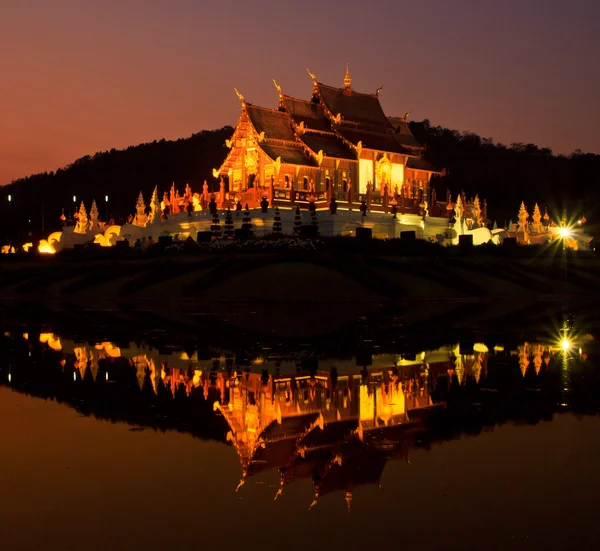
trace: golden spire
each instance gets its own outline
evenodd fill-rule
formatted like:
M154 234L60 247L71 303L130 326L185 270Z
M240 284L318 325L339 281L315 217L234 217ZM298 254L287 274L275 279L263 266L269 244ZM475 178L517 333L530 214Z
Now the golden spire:
M349 71L348 64L346 64L346 70L344 80L344 87L347 88L351 88L351 78L349 74Z
M310 71L311 70L307 68L307 71L309 75L313 81L313 82L316 86L317 82L316 75Z

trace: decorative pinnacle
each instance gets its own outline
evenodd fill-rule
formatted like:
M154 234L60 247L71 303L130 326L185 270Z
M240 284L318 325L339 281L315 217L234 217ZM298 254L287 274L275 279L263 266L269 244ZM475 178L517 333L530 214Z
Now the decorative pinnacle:
M316 83L317 80L315 74L310 71L311 70L307 68L307 71L312 80Z
M279 86L275 79L272 79L275 87L278 92L280 97L282 96L282 90L280 84Z
M344 80L344 84L345 88L350 88L351 86L351 78L349 72L348 64L346 64L346 70Z
M236 89L238 88L234 88L234 90L236 94L243 104L245 101L244 96Z

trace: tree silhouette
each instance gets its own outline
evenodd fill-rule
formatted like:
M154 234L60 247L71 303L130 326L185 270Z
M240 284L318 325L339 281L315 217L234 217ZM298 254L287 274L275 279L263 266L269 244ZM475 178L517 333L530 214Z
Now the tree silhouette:
M232 215L230 210L229 207L226 213L226 218L224 226L224 234L227 239L233 239L234 235L234 227L232 217Z
M246 204L241 228L243 231L248 233L252 231L252 226L248 205Z
M276 235L281 235L282 233L282 224L279 210L276 206L275 211L273 226L273 233Z
M299 206L296 207L296 208L294 220L294 226L293 231L296 236L300 235L301 228L302 224L302 220Z
M221 227L219 219L219 216L217 211L214 212L212 219L211 230L213 238L214 239L220 239L221 237Z

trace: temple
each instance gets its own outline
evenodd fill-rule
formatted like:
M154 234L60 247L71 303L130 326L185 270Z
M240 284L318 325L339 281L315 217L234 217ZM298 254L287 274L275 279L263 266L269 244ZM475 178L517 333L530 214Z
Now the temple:
M374 93L361 93L353 89L348 68L341 89L318 82L314 74L309 73L313 81L313 93L310 100L298 99L284 94L280 86L274 81L279 94L278 109L259 107L251 104L238 92L242 105L240 117L233 136L227 143L230 151L222 165L214 174L228 181L230 199L251 203L266 194L271 204L281 206L314 202L317 208L328 208L332 198L349 208L365 199L371 211L387 212L394 203L401 212L418 214L424 203L431 205L429 181L432 175L440 172L423 158L424 147L413 137L407 122L407 115L402 118L386 117L379 99L381 88Z
M172 183L169 192L154 188L148 205L140 191L135 208L126 223L115 224L114 220L101 221L95 200L88 213L83 202L71 221L61 215L62 231L53 232L37 246L39 252L50 253L91 244L107 247L119 244L142 247L171 239L181 242L190 239L205 242L286 235L299 237L334 236L366 236L384 239L395 238L422 239L444 245L458 244L463 235L475 245L491 243L499 244L508 236L523 244L541 244L561 239L565 246L576 249L588 249L591 238L582 231L583 219L569 225L564 218L556 225L535 203L531 219L523 203L518 214L518 224L511 223L505 228L491 227L486 200L459 193L453 202L449 189L440 199L431 185L431 176L442 173L424 158L424 147L412 134L406 117L386 117L379 99L381 88L372 94L355 91L347 68L342 88L321 84L311 72L314 93L308 101L287 96L274 80L280 100L276 109L253 106L236 90L241 103L241 115L231 138L226 143L229 150L221 166L213 171L214 180L194 192L187 183L182 194ZM1 252L15 252L8 246Z

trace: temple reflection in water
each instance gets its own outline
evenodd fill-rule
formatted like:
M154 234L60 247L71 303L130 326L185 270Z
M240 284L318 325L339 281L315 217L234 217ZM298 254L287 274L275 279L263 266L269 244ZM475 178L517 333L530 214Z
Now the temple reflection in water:
M135 402L125 420L131 423L144 423L140 409L149 402L139 401L135 396L191 400L198 397L207 407L203 410L177 410L177 423L206 423L209 415L222 414L224 439L233 444L241 461L241 486L251 477L275 469L280 475L280 485L273 497L279 496L287 484L300 479L312 479L315 491L314 506L324 494L342 492L349 506L356 486L363 484L378 484L388 460L407 459L411 447L424 438L448 412L447 407L462 400L471 406L485 394L495 395L504 389L548 390L559 385L567 391L566 343L527 342L505 350L501 345L490 349L485 344L451 345L414 354L368 353L348 359L316 358L301 352L282 354L267 350L251 358L221 351L211 354L172 348L161 349L142 343L76 342L50 332L36 334L4 334L31 354L50 350L55 353L51 358L60 368L52 373L63 381L61 388L53 383L54 397L67 400L64 388L68 381L81 403L88 399L81 389L110 389L111 394L95 399L105 409L107 400L118 400L114 385L125 388L120 399ZM580 361L586 361L589 341L585 338L568 344L569 351ZM27 376L8 365L8 383L19 389L17 377ZM558 358L562 360L558 378L549 379L550 365ZM26 392L32 392L36 382L29 378L24 385ZM41 378L39 369L34 377Z

